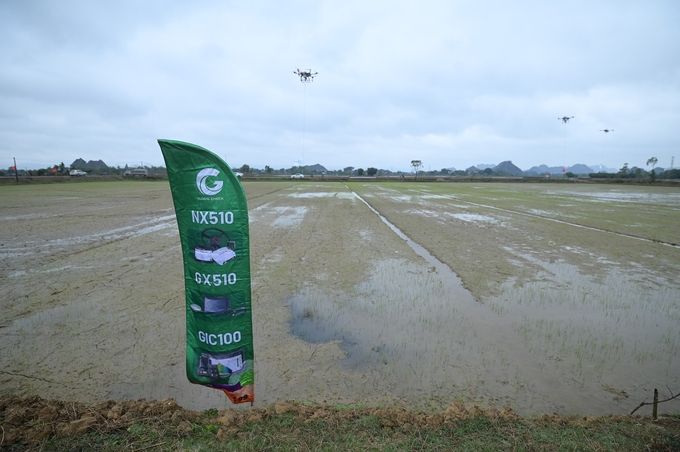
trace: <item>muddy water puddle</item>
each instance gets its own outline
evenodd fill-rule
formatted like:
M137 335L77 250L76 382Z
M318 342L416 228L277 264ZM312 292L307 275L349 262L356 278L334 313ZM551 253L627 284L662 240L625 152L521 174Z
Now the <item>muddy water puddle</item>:
M680 384L680 304L677 299L677 291L668 280L641 271L636 273L619 268L615 263L610 263L606 272L597 277L582 273L582 269L564 262L539 262L545 270L536 275L536 281L519 285L510 280L502 288L503 295L487 300L493 309L502 314L509 312L521 312L522 319L513 321L514 329L522 336L525 343L532 351L554 361L560 373L575 379L585 386L602 385L620 388L628 393L635 393L642 385L663 382L674 386Z
M662 278L656 278L645 272L634 274L606 261L597 264L607 266L595 277L584 274L583 269L563 262L545 262L528 254L517 253L519 266L523 259L545 268L532 282L520 284L511 277L501 290L502 295L477 303L454 272L388 221L366 201L357 195L388 227L408 244L426 263L420 266L393 259L376 261L370 277L355 289L355 293L332 297L311 288L305 288L288 301L292 313L291 332L312 344L338 341L345 354L342 365L351 370L377 372L389 383L392 394L417 404L418 396L436 394L444 399L460 397L492 404L508 404L522 413L571 412L599 414L626 411L629 403L647 398L649 389L666 383L675 386L680 385L680 312L676 288ZM575 247L571 252L588 253ZM465 220L482 221L477 216Z
M300 225L303 221L308 211L307 206L272 206L268 203L250 211L249 220L251 224L258 221L268 222L271 226L282 228L292 228Z
M70 254L78 250L86 249L91 246L126 239L133 238L157 232L166 229L176 227L175 215L164 215L145 218L135 224L76 236L60 237L43 240L34 240L17 238L3 246L0 252L0 260L17 261L12 263L13 266L28 266L32 264L31 259L41 259L41 257L29 257L30 256L54 255L60 253ZM15 258L24 258L29 256L28 260Z
M524 206L518 206L514 209L509 209L498 207L491 205L468 201L462 201L468 205L514 215L518 215L540 219L581 229L589 230L633 239L651 243L657 243L674 248L680 249L680 245L674 242L672 243L648 238L632 234L614 231L597 227L588 226L570 221L561 220L557 218L551 218L554 213L532 209L528 209L525 211L517 210L517 208L524 208ZM445 195L438 195L438 199L445 199L458 200L457 196ZM423 191L421 199L433 198ZM396 201L404 201L398 195L391 198ZM577 216L561 214L566 218L577 218ZM458 218L464 221L475 221L479 222L479 218L477 220ZM659 199L667 201L669 197L659 197ZM489 200L499 200L499 198L486 198ZM456 216L456 214L447 213L450 216ZM419 202L416 198L413 202Z
M346 355L339 363L348 371L380 376L391 395L419 406L424 398L435 398L444 402L463 397L466 401L494 405L508 405L524 413L575 410L590 412L589 401L583 394L574 394L573 381L555 371L544 357L533 353L516 330L515 324L524 320L521 316L507 313L497 314L491 307L479 304L462 288L452 272L447 273L430 265L418 265L398 259L376 261L370 278L358 286L353 293L331 297L313 288L303 290L288 301L292 313L291 332L310 343L341 341L339 345ZM360 394L368 388L355 388L354 392Z
M546 190L544 194L563 197L572 197L581 200L585 199L591 202L608 203L614 202L629 203L635 202L638 203L649 203L662 204L668 207L673 207L680 208L680 193L673 191L668 191L660 193L642 192L635 190L589 190L577 191L563 190L559 191L551 190Z
M443 339L436 333L445 328L456 330L454 337L463 342L468 329L461 321L461 313L453 306L439 276L432 268L411 264L399 259L377 261L370 278L356 288L356 293L350 296L330 298L313 289L304 290L289 300L292 315L291 332L309 342L318 343L341 340L340 347L347 353L343 364L348 368L366 370L382 365L402 366L406 369L422 369L429 356L423 356L421 348L424 344L436 344Z
M498 390L514 380L516 386L512 393L529 385L563 394L557 376L550 374L518 341L508 316L502 319L490 309L477 303L453 271L392 224L359 195L354 194L418 255L424 259L426 266L405 268L396 261L381 261L377 263L368 281L359 286L355 297L333 301L310 291L304 291L290 300L293 320L291 327L293 333L310 342L342 341L340 346L346 353L345 366L370 370L381 369L396 381L391 385L393 395L409 398L424 393L431 395L436 388L444 399L455 397L461 390L473 398L483 396L484 390L477 389L480 367L484 368L487 394L496 394L500 399L508 392ZM516 394L507 394L505 401L522 410L539 408L533 405L518 405ZM527 370L534 374L529 383Z

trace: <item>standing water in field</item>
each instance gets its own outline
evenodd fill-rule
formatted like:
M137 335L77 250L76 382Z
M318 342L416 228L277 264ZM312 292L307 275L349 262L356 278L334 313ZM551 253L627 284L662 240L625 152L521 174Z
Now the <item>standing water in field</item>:
M544 359L531 353L512 325L522 317L496 313L491 307L477 303L451 269L405 235L361 198L356 195L419 255L425 260L426 265L414 265L395 259L376 262L370 278L358 286L354 295L331 299L311 290L302 291L290 300L293 333L310 342L342 341L340 346L347 354L343 364L350 368L379 373L393 395L415 402L420 396L445 402L458 397L486 398L524 410L563 409L558 401L533 401L533 393L551 393L557 397L587 406L588 398L573 392L560 376L545 366Z
M355 406L409 405L420 409L441 409L454 400L485 406L511 406L523 414L581 414L628 413L658 388L661 394L680 388L679 249L658 243L680 243L680 211L674 189L655 187L615 187L633 195L627 202L594 202L588 194L609 190L601 186L538 184L347 184L395 226L393 230L341 183L244 182L249 201L252 240L253 310L259 405L290 399ZM226 398L216 398L214 390L186 382L182 258L174 222L167 219L172 203L166 183L130 182L21 187L0 194L4 207L0 239L10 251L0 275L6 301L1 307L0 337L8 353L0 354L5 376L0 383L0 394L32 395L88 402L127 398L163 399L170 396L189 409L228 408ZM680 398L658 406L661 413L680 411ZM85 198L91 208L81 209Z

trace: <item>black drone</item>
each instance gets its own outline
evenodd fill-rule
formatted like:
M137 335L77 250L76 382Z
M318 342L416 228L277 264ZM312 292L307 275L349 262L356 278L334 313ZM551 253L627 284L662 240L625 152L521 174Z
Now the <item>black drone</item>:
M565 124L568 123L569 120L574 118L573 116L571 117L563 116L565 117L557 118L558 120L562 120Z
M302 83L307 83L312 82L314 77L319 73L317 72L313 72L313 74L311 69L302 70L298 69L295 69L297 70L292 72L299 76Z
M602 131L606 133L612 132L615 130L613 129L603 129L599 130Z

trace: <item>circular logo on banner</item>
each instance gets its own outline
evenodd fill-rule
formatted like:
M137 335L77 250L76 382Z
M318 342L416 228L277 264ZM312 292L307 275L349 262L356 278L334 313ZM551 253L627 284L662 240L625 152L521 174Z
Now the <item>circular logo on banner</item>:
M208 177L213 176L217 176L219 173L219 171L213 168L207 168L202 170L197 174L196 183L199 190L202 193L209 196L213 196L219 193L223 186L223 181L216 181L212 187L207 186L207 181Z

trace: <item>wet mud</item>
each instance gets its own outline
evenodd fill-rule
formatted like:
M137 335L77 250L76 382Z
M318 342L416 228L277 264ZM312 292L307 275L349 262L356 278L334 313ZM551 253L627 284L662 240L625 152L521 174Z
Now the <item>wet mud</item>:
M305 182L244 183L249 198L256 363L256 405L295 400L356 405L404 405L443 410L453 399L493 407L509 406L522 414L551 413L627 413L654 389L680 385L680 311L679 292L680 249L655 242L680 243L680 199L672 189L637 187L573 193L573 188L492 184L350 184ZM34 395L93 403L111 399L171 397L188 409L226 408L231 404L217 391L189 384L184 375L184 295L181 254L167 182L110 182L59 186L0 187L0 282L5 290L0 308L0 395ZM679 410L672 402L662 409Z

